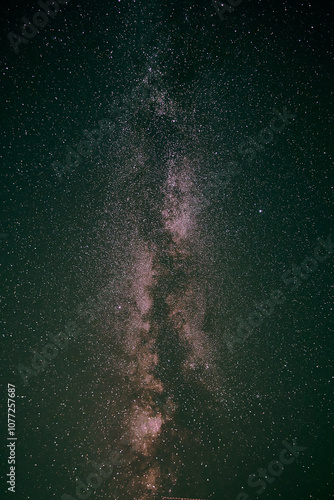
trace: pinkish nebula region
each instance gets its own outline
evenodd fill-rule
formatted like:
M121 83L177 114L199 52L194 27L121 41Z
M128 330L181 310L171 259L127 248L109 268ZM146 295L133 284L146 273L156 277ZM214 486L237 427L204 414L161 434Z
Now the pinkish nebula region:
M98 365L104 367L106 377L113 377L115 387L108 403L108 409L114 416L113 425L121 430L118 445L127 459L117 473L119 477L109 490L120 494L120 498L143 500L157 498L175 490L186 466L191 465L194 454L200 455L204 440L205 412L213 415L218 403L221 408L225 400L222 380L217 367L219 357L215 340L205 327L210 278L210 240L203 228L206 208L196 174L195 161L177 146L174 151L169 146L161 173L156 175L149 170L153 161L148 152L151 146L136 128L126 123L119 146L119 163L125 165L136 159L137 163L124 182L116 185L117 192L111 194L105 209L106 217L100 231L105 234L108 224L112 225L109 255L118 265L113 277L114 314L100 317L103 333L96 356ZM160 94L153 97L154 113L160 117L173 106L162 101L165 96ZM105 420L102 424L106 440L109 434Z

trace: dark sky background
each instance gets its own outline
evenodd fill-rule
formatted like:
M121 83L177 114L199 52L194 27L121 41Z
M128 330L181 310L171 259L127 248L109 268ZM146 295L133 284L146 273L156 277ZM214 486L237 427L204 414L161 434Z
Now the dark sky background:
M2 7L0 38L1 80L1 266L3 426L0 497L18 500L86 500L150 500L171 497L210 500L326 500L333 497L333 250L333 77L333 2L243 1L221 20L210 1L123 0L88 2L70 1L15 53L7 34L21 35L23 15L31 21L39 5L31 1L9 2ZM7 383L16 386L16 493L7 492L8 457L6 420ZM280 457L284 441L293 442L306 449L276 477L270 475L263 491L247 479ZM109 463L112 451L123 457L109 474L106 465L98 477L98 464ZM285 123L278 118L272 134L267 127L280 112L287 116ZM62 171L59 177L53 167L54 161ZM91 488L81 488L91 478Z

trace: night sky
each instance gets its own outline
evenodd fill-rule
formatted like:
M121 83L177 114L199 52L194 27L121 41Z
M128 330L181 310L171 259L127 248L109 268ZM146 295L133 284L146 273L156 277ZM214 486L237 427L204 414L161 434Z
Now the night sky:
M160 500L165 497L210 500L326 500L334 497L333 462L333 197L333 2L231 0L233 7L206 0L122 0L87 2L72 0L40 6L36 0L14 1L2 6L1 22L1 228L1 320L2 384L1 499L28 500ZM9 492L10 451L7 424L7 384L15 385L15 488Z

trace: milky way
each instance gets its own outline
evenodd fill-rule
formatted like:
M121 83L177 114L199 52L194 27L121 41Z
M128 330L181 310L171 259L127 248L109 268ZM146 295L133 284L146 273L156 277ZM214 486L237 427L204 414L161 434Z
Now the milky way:
M122 430L120 438L126 439L127 470L124 466L120 474L128 475L121 492L127 491L130 498L147 499L157 492L163 493L164 484L175 484L182 464L177 450L182 440L189 443L196 438L185 428L176 424L183 391L201 389L208 399L221 402L224 398L224 383L217 369L218 354L213 339L204 327L210 281L210 242L203 227L207 206L204 202L202 187L196 175L198 164L194 155L180 140L166 138L165 144L161 144L159 137L151 142L145 137L137 122L133 122L125 116L121 121L122 139L118 144L118 163L125 163L126 175L117 180L105 210L107 220L116 220L117 232L110 251L118 262L117 295L115 319L110 323L112 348L121 354L115 363L123 380L120 399L114 410L122 419L117 423ZM138 113L151 113L150 120L161 120L159 128L175 127L174 134L194 135L192 128L185 124L179 107L168 97L168 93L152 85ZM158 458L166 440L174 442L174 456L169 457L168 465ZM98 357L110 369L109 346ZM105 233L108 223L104 222L101 234ZM153 148L162 149L158 155Z

